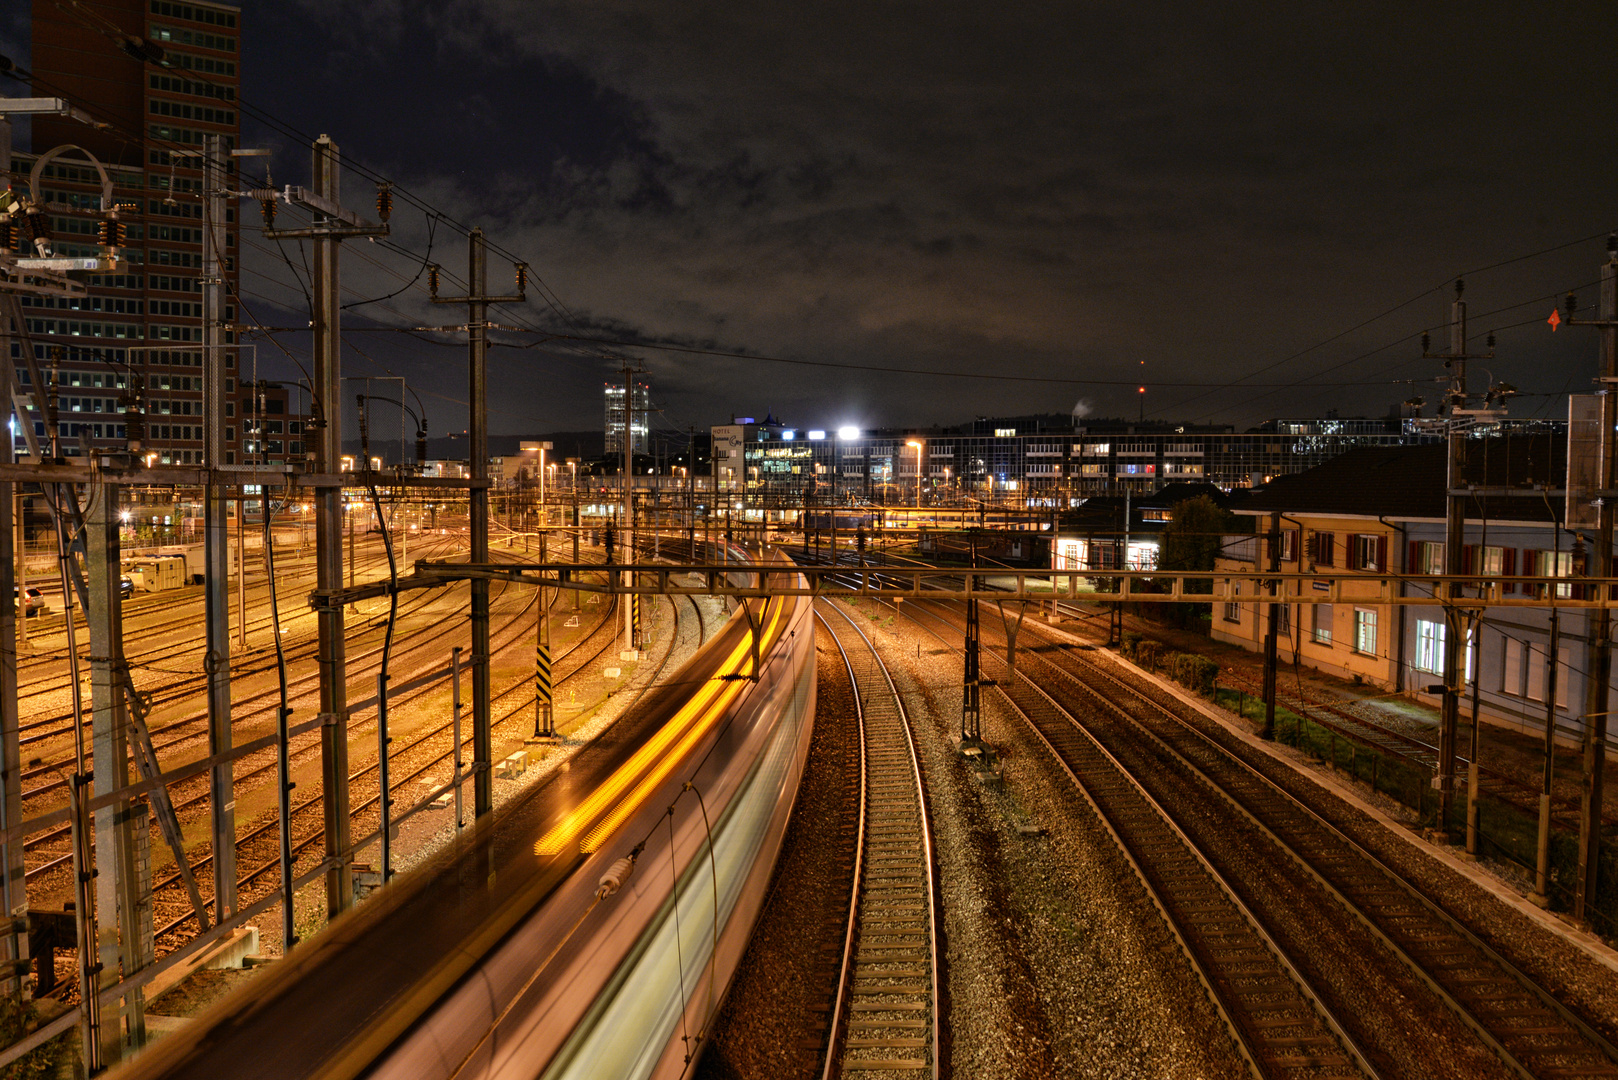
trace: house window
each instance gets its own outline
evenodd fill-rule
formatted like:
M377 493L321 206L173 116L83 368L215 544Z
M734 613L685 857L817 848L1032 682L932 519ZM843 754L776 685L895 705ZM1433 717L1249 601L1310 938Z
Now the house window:
M1504 573L1503 548L1498 546L1485 546L1480 549L1480 565L1478 569L1479 574L1485 576L1498 576Z
M1531 701L1543 702L1545 697L1546 669L1548 650L1544 644L1529 644L1526 649L1526 687L1524 696Z
M1242 617L1240 602L1232 600L1224 603L1223 619L1228 622L1239 623ZM1232 584L1232 595L1239 595L1240 589L1240 582Z
M1526 560L1525 571L1528 575L1546 577L1566 577L1571 575L1571 553L1539 550L1530 553L1530 559ZM1572 584L1559 584L1555 587L1557 597L1564 599L1572 597ZM1546 591L1545 586L1529 586L1538 597L1543 598Z
M1444 544L1436 542L1421 542L1412 542L1412 560L1411 573L1427 575L1439 575L1444 573Z
M1356 652L1372 655L1377 653L1377 611L1369 609L1355 608L1355 629L1354 648Z
M1385 556L1386 538L1376 534L1351 534L1349 538L1349 569L1379 572L1385 568Z
M1312 608L1312 634L1314 642L1321 645L1330 646L1332 642L1333 606L1325 604L1314 604Z
M1519 639L1505 635L1503 639L1502 674L1501 691L1506 694L1521 696L1523 691L1524 643Z
M1285 562L1297 562L1297 530L1282 530L1279 534L1279 560Z
M1418 619L1416 623L1416 648L1414 666L1419 670L1437 674L1442 674L1446 627L1442 622Z
M1313 559L1317 566L1329 567L1334 565L1334 534L1329 532L1317 532L1314 537L1314 544Z

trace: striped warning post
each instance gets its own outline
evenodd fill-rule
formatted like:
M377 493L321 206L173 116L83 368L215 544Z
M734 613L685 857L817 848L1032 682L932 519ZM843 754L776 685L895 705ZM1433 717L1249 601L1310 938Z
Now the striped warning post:
M552 660L548 643L541 643L536 646L536 674L535 678L537 703L548 706L552 703Z

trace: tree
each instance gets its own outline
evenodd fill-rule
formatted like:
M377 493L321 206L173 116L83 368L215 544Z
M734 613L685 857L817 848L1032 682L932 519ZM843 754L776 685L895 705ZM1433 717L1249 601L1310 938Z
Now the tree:
M1158 562L1158 569L1177 572L1212 570L1222 547L1224 535L1234 529L1236 518L1205 494L1175 504L1172 508L1170 521L1162 533ZM1186 581L1186 592L1212 592L1212 579Z

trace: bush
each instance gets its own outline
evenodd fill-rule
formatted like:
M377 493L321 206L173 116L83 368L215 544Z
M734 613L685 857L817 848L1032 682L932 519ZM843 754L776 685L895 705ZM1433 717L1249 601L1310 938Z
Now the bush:
M1141 666L1152 671L1156 671L1163 652L1163 647L1161 643L1148 639L1143 639L1138 644L1135 651L1135 660Z
M1127 657L1133 659L1136 654L1136 650L1142 639L1140 634L1129 631L1124 631L1121 636L1120 651Z
M2 1080L42 1080L63 1075L74 1075L79 1057L77 1028L70 1028L67 1032L49 1041L0 1070ZM35 1003L20 1004L15 998L0 998L0 1035L6 1046L18 1041L38 1027L38 1009Z
M1170 658L1170 672L1175 681L1203 696L1213 697L1214 684L1219 668L1217 663L1205 657L1196 654L1174 653Z

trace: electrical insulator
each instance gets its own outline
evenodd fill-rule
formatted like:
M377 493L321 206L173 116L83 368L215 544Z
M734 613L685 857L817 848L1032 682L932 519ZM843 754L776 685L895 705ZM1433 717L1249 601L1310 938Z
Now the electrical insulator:
M427 458L427 434L425 430L419 430L416 439L416 458L418 465L425 465Z
M1456 278L1455 290L1458 299L1464 292L1465 284L1463 278Z
M0 220L0 250L15 251L18 245L18 225L14 219L8 216Z
M439 267L435 264L429 264L427 269L428 273L428 282L430 294L436 298L439 288Z
M261 212L265 229L273 229L277 208L276 201L272 198L260 200Z
M390 219L393 202L391 184L383 183L378 186L376 201L376 205L379 221L387 223Z
M1490 333L1487 337L1487 348L1494 349L1496 343L1494 334Z
M1577 309L1577 297L1575 293L1569 292L1565 299L1566 310L1570 318Z
M1424 332L1421 338L1421 347L1424 354L1428 353L1430 349L1430 333Z
M525 293L528 268L527 264L523 263L519 263L515 265L516 279L516 291L520 294Z
M1607 249L1609 253L1618 253L1618 232L1610 235L1607 242Z
M119 219L102 219L98 224L98 243L104 247L124 247L125 233L125 225Z

